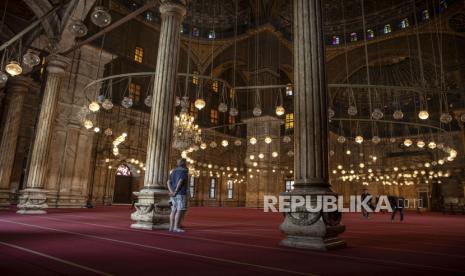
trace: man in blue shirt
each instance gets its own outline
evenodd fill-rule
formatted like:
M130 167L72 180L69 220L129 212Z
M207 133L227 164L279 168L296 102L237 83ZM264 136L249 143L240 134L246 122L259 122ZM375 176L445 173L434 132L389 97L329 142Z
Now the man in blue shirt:
M187 160L183 158L178 160L177 166L172 172L169 180L167 184L170 194L171 199L170 200L171 204L170 225L169 231L176 232L184 232L184 230L180 229L180 224L184 213L187 209L187 197L188 175L188 171L186 161Z

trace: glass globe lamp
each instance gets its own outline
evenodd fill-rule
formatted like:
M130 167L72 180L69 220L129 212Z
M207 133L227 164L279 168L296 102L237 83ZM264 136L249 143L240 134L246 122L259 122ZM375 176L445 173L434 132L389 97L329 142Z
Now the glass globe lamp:
M222 144L223 147L227 147L229 144L228 140L223 140L221 144Z
M227 112L228 111L228 107L226 103L221 102L218 107L218 111L222 112L223 113Z
M410 147L413 143L411 139L405 139L403 143L405 145L403 146Z
M343 136L339 136L337 139L338 143L342 144L346 142L346 138Z
M7 80L8 80L8 76L5 72L1 71L0 72L0 85L2 85L6 84Z
M177 107L181 105L181 100L177 95L175 98L175 106Z
M212 148L216 148L217 147L217 143L213 141L213 142L210 143L210 147Z
M203 151L204 150L207 148L207 144L205 143L201 143L200 147Z
M268 144L272 143L272 138L268 136L267 136L264 141L265 141L266 144Z
M23 64L24 64L30 67L33 67L39 64L40 62L40 57L32 52L28 51L23 57Z
M357 115L358 111L356 106L349 106L348 110L347 111L348 115L353 116Z
M102 104L105 100L105 95L101 94L97 96L97 101L96 99L97 103Z
M91 129L93 127L93 123L92 121L87 119L87 120L84 121L83 126L87 129Z
M443 113L442 115L441 113L440 119L441 123L448 124L453 120L452 116L451 115L447 113Z
M99 127L95 127L94 130L95 133L99 133L100 132L100 128Z
M105 129L104 133L106 136L110 136L114 133L113 132L111 128L106 128L108 129Z
M427 110L422 110L420 111L419 111L418 115L419 119L423 120L427 120L429 118L429 114Z
M234 144L236 145L234 146L241 146L242 145L242 141L240 139L236 139L238 140L235 140Z
M197 99L194 103L195 107L199 110L202 110L206 105L206 103L204 99L198 98L200 99Z
M21 74L22 72L22 68L18 62L14 61L10 61L5 67L5 71L12 76L16 76Z
M109 99L105 99L102 104L102 106L105 110L109 110L113 108L114 105L113 104L111 100Z
M363 137L359 135L360 136L356 136L355 138L355 142L359 144L362 144L364 140L364 138Z
M291 150L287 152L287 154L289 157L293 157L294 156L294 152Z
M399 120L403 119L404 115L404 113L400 110L396 110L395 112L394 110L393 117L394 119Z
M149 95L145 98L144 103L147 107L151 107L152 105L152 97L153 96Z
M372 113L372 118L376 120L378 120L382 119L384 115L382 111L380 110L382 109L376 108L375 108Z
M70 24L68 28L71 34L79 38L84 36L87 35L88 31L88 29L86 25L80 20L73 20Z
M253 138L250 138L249 142L251 143L249 144L255 145L257 143L257 139L255 137L251 137Z
M277 158L278 156L278 152L272 152L272 156L273 158Z
M286 135L286 136L283 137L283 142L286 143L286 144L291 142L291 137Z
M417 142L417 147L420 148L424 148L426 144L425 143L424 141L420 140L418 141Z
M372 142L375 144L379 144L381 142L381 138L378 136L373 136L372 138Z
M253 114L256 118L257 117L261 116L262 112L262 109L258 106L256 106L253 110Z
M435 149L437 146L435 142L433 141L432 141L428 143L428 148L433 149Z
M125 108L129 108L133 106L133 101L131 97L124 97L121 103L121 105Z
M277 116L281 116L285 114L285 108L282 106L277 106L275 111Z
M100 105L95 101L94 101L90 103L89 106L89 110L92 112L96 112L100 110Z
M106 8L101 6L96 6L90 16L92 22L97 26L102 28L107 26L110 24L111 24L112 19L110 14Z
M229 113L230 115L234 117L238 115L239 112L237 108L233 107L231 107Z

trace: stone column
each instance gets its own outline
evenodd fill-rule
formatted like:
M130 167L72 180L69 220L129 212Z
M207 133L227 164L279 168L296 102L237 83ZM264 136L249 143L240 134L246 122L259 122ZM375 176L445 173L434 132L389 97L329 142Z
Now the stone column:
M150 121L148 137L148 143L144 187L138 195L138 201L136 204L136 210L131 217L137 223L131 224L131 228L145 229L149 230L154 229L169 229L169 214L170 210L168 202L168 192L166 186L169 170L169 159L170 155L173 126L175 89L180 45L180 29L183 18L186 13L186 0L162 0L160 7L161 18L162 18L159 44Z
M48 75L45 89L42 101L41 108L35 133L35 138L30 161L27 179L26 189L22 190L19 200L18 209L18 213L23 214L45 214L47 206L46 199L46 192L44 189L44 183L47 170L47 159L49 152L50 145L51 129L54 118L58 94L62 79L65 73L65 68L68 66L69 62L66 58L58 55L51 55L49 58L47 68Z
M295 154L294 161L295 183L295 190L291 192L290 196L302 196L335 195L331 190L329 183L328 160L328 146L327 86L325 72L325 60L321 0L294 0L294 51L295 107L295 123L294 138ZM344 226L340 225L341 214L337 212L331 213L323 212L309 213L304 208L292 213L286 213L284 221L280 228L287 237L280 244L284 246L309 249L324 250L343 246L346 244L336 236L345 230Z
M9 102L0 144L0 208L8 208L10 204L10 183L11 177L17 145L19 131L21 124L22 112L25 95L28 91L29 87L32 83L32 79L22 76L18 76L10 79L8 83L8 96Z

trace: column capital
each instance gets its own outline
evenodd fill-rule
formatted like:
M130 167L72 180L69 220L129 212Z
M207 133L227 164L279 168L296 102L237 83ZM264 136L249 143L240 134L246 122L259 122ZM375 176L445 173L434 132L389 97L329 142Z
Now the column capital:
M66 69L70 63L70 59L61 55L53 54L46 59L48 60L47 71L49 73L60 75L64 75Z
M160 0L161 5L159 9L162 16L165 15L176 15L182 17L184 17L187 11L186 8L186 0Z

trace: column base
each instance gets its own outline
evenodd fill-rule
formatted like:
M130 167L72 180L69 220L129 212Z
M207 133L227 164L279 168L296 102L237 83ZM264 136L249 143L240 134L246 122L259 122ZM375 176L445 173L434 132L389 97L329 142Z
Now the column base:
M285 218L283 222L280 226L281 231L286 235L286 238L281 241L280 245L288 247L325 251L328 250L342 248L346 247L346 243L337 236L345 231L345 226L340 224L342 215L338 212L330 212L330 213L322 211L316 212L309 212L304 209L294 213L285 213ZM323 192L319 191L316 193L310 192L303 190L305 191L295 191L291 192L291 195L303 196L330 195L337 195L331 192Z
M20 192L19 203L17 206L19 210L16 212L19 214L47 214L46 210L48 206L46 202L47 200L46 192L42 189L25 189Z
M169 218L171 210L169 202L169 194L166 189L154 188L143 188L137 195L138 197L138 201L135 205L136 211L131 214L131 219L136 222L132 224L130 228L146 230L165 230L169 229Z

